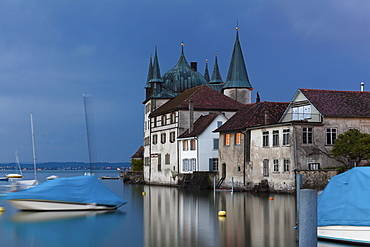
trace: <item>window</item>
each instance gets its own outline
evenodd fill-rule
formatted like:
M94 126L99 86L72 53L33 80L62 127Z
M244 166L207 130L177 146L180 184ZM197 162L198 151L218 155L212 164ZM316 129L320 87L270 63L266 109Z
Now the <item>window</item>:
M217 121L217 128L221 127L222 123L222 121Z
M302 143L305 144L313 144L313 128L311 127L303 127L302 130Z
M263 147L268 147L269 145L269 131L264 131L263 134Z
M173 131L174 132L170 132L170 142L173 143L175 142L175 132Z
M213 141L213 148L214 150L218 150L219 148L219 139L218 138L214 138Z
M150 157L145 157L144 160L144 164L145 166L149 166L150 164Z
M197 159L193 158L189 161L191 162L191 167L189 168L193 171L196 171L196 160Z
M209 170L212 171L218 171L218 158L210 158L209 161Z
M283 145L287 146L290 145L290 130L288 129L283 129Z
M158 154L158 171L161 171L161 154Z
M279 132L278 130L274 130L273 133L273 145L274 147L279 146Z
M167 153L165 156L165 164L168 165L170 164L170 154Z
M306 106L293 107L292 110L293 114L292 115L292 120L299 120L310 119L311 117L311 105L304 105Z
M170 118L170 123L172 124L176 122L176 114L175 113L171 113Z
M225 134L225 146L229 146L230 144L230 134Z
M235 136L235 145L241 145L241 135L243 134L239 133L236 133Z
M154 117L153 120L153 127L157 127L157 117Z
M334 141L337 137L337 129L335 128L327 128L326 131L326 145L334 145Z
M183 143L183 151L188 151L188 140L184 140Z
M162 115L161 120L161 124L162 126L166 125L166 115Z
M263 176L268 177L269 175L269 161L268 159L264 159L263 162Z
M157 138L158 140L157 135L156 133L155 135L154 133L152 142L154 145L157 144Z
M187 159L183 159L183 167L182 167L184 172L190 171L189 170L189 160Z
M161 142L162 144L166 143L166 133L162 133L161 136Z
M284 172L288 172L290 169L290 159L284 159Z
M194 139L190 140L190 150L196 150L196 143Z
M279 163L278 159L274 159L273 161L274 165L274 172L279 172Z
M309 163L309 170L319 170L320 168L320 164L318 163Z

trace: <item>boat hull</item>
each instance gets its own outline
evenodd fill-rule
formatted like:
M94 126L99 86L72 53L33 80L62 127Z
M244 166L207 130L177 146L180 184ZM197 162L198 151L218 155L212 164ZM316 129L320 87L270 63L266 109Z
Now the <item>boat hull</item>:
M8 200L14 207L20 210L29 211L66 211L89 210L114 210L118 208L116 206L108 205L100 205L92 203L79 203L69 202L55 201L33 200L27 199L23 200L19 199L13 200Z
M336 241L352 243L365 244L370 244L370 226L344 226L338 225L340 226L319 226L318 229L318 238L332 241Z

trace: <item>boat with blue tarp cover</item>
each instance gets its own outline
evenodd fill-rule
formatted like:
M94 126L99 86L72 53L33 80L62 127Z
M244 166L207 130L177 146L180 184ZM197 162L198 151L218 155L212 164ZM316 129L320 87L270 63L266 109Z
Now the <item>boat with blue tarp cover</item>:
M318 238L322 239L362 244L370 244L370 167L356 167L336 176L332 177L330 181L318 198Z
M127 203L127 202L114 193L103 184L94 176L74 176L76 177L59 178L51 180L48 180L35 187L29 189L8 193L3 196L3 199L7 200L15 207L20 210L33 211L52 211L75 210L114 210Z

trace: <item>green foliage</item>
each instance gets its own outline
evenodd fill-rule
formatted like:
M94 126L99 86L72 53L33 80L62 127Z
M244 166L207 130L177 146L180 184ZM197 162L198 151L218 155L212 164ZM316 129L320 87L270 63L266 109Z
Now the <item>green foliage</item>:
M138 172L143 171L143 160L141 159L131 159L131 164L133 173L134 172Z
M333 148L331 152L334 157L338 157L341 156L347 158L348 161L353 160L358 164L359 164L361 160L370 160L370 134L365 133L361 133L358 129L351 129L346 132L338 136L339 137L335 140Z

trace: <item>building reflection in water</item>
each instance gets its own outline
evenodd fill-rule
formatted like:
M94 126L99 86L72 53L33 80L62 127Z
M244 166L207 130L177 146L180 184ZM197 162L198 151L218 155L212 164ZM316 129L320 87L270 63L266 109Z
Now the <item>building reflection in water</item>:
M175 188L155 186L145 186L144 189L147 194L144 198L144 240L145 246L257 246L265 247L276 246L296 246L295 218L295 196L288 194L276 194L271 201L268 194L257 195L246 193L215 192L207 190L186 190ZM224 209L227 213L227 217L218 217L218 212Z

